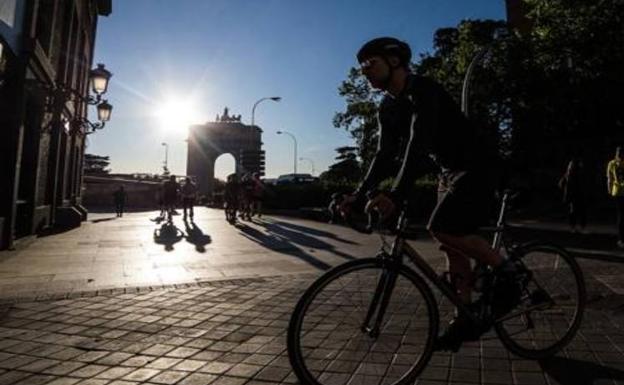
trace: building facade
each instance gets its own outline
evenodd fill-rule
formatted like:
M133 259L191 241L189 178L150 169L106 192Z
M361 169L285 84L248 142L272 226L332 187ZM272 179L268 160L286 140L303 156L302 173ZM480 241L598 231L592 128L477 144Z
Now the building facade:
M52 227L78 226L87 217L81 203L82 167L86 134L82 121L87 117L89 78L92 62L98 17L110 15L112 9L111 0L3 0L0 5L0 249L11 248L16 240Z

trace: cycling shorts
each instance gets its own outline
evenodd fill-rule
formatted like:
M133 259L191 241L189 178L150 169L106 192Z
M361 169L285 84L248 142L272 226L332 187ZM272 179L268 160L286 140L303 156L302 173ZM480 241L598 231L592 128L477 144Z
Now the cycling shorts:
M429 231L453 235L465 235L476 234L479 227L488 224L492 212L494 193L493 182L487 176L476 172L460 172L441 173L439 179L437 204L431 215L428 226Z

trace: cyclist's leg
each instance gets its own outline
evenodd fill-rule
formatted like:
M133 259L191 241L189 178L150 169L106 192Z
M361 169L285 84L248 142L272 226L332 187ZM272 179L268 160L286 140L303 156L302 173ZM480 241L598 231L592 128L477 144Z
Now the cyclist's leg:
M462 302L466 304L471 303L472 281L472 271L470 261L466 255L448 246L446 247L442 247L447 256L448 264L448 269L450 276L451 282ZM435 234L431 234L435 237Z
M483 238L475 234L461 235L456 235L434 231L433 236L441 243L459 251L464 254L476 259L491 266L496 267L502 263L503 259L499 253L492 249L489 243Z

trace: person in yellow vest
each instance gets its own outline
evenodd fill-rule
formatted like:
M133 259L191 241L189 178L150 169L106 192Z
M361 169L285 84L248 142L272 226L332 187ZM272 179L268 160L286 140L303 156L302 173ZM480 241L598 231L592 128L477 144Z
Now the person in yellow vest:
M617 147L616 149L615 158L610 161L607 166L607 181L608 193L615 200L617 211L617 219L618 239L617 246L624 249L624 159L622 159L622 147Z

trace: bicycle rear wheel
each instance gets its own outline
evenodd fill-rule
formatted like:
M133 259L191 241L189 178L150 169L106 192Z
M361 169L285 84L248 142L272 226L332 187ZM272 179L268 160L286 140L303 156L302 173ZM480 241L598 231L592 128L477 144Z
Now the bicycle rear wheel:
M362 328L380 281L388 271L379 259L370 258L348 262L329 271L315 281L300 299L291 317L288 332L288 351L291 364L301 383L311 385L373 384L377 385L408 384L421 372L431 356L438 326L438 313L434 297L423 279L407 268L401 265L377 337Z
M586 291L582 272L575 259L562 248L548 244L532 243L520 248L521 252L516 256L529 271L529 279L519 305L509 313L508 317L515 314L516 316L495 324L495 329L503 344L511 351L519 356L530 359L542 359L554 355L567 345L574 337L580 326L586 302Z

